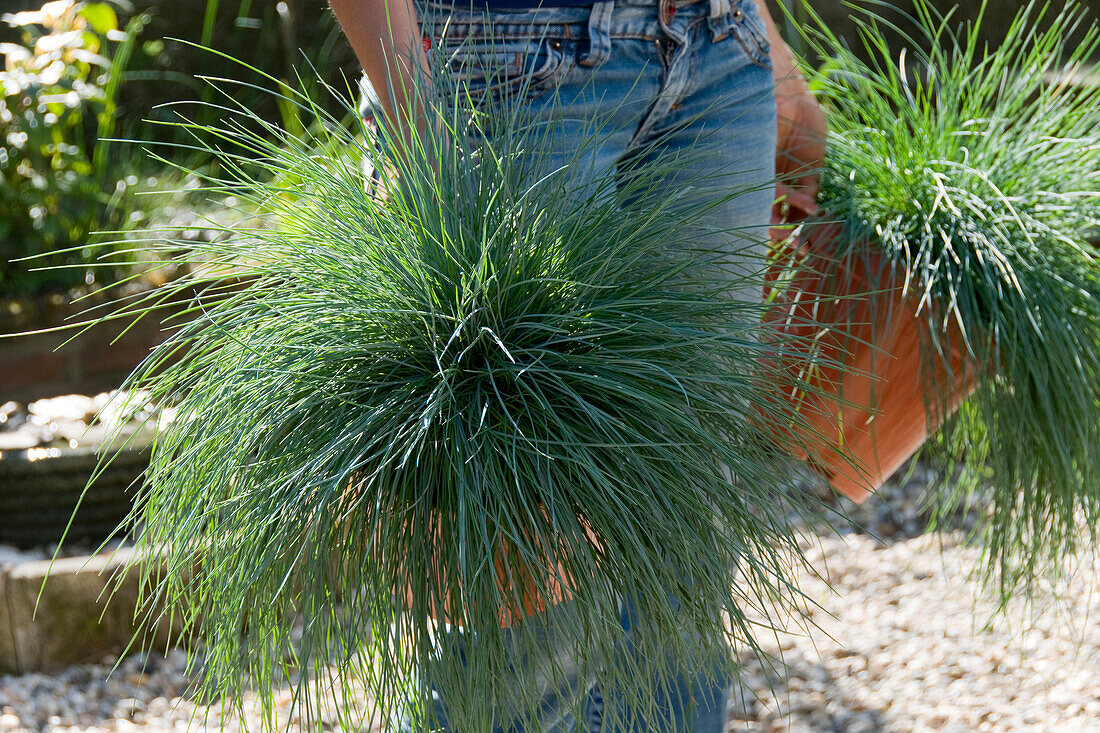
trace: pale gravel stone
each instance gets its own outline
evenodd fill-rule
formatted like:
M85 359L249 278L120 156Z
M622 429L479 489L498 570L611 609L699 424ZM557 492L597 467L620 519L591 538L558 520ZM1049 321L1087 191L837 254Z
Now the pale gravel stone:
M805 548L813 566L824 578L800 575L801 586L815 605L773 639L761 634L771 665L739 652L745 667L731 706L729 733L909 733L999 733L1100 732L1100 627L1093 622L1100 614L1100 565L1084 556L1067 586L1036 595L1033 606L1014 601L1002 617L970 576L980 552L963 541L976 517L964 514L957 518L959 530L936 537L920 537L926 521L915 499L923 474L906 484L897 485L856 512L861 524L887 541L853 530L840 537L830 533L808 534ZM239 728L243 721L199 708L189 686L184 653L174 649L166 657L155 654L126 657L108 677L117 659L70 668L58 674L0 677L0 733L31 731L99 733L171 733ZM293 731L301 728L302 717L292 713L290 691L275 691L276 720ZM250 732L259 730L259 713L250 703L244 724ZM339 728L332 705L321 718L324 730Z

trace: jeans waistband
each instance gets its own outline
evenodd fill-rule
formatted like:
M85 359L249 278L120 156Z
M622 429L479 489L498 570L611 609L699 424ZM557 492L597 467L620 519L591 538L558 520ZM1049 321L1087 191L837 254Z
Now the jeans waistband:
M705 20L713 41L721 41L732 33L760 33L760 30L741 30L747 20L760 24L756 3L764 0L597 0L591 7L571 6L522 9L476 10L476 5L463 7L460 0L455 5L437 0L429 0L423 11L437 18L444 17L453 30L456 25L471 35L489 35L490 29L510 35L527 34L537 36L541 32L575 37L588 36L588 51L578 59L585 66L599 66L611 56L611 40L616 37L667 38L683 42L687 26Z

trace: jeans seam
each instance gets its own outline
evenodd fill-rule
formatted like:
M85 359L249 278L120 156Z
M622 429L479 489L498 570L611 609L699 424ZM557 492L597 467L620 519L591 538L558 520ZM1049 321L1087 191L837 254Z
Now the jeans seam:
M533 36L528 33L518 33L516 34L501 34L469 35L462 37L463 41L490 41L494 40L517 41L528 40ZM663 34L635 33L623 32L609 34L613 40L637 40L652 41L664 37ZM576 40L583 39L582 35L565 34L559 35L549 32L545 34L546 39ZM699 19L692 24L696 25L705 19Z
M770 45L763 30L763 22L756 14L755 8L744 9L745 4L744 0L737 0L736 5L739 13L730 25L743 49L754 64L770 70L773 68L770 59Z

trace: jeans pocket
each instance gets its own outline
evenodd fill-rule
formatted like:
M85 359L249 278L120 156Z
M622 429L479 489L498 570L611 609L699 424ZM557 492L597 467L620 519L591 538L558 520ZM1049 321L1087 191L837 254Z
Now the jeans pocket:
M548 38L467 37L457 43L444 37L440 50L444 55L445 62L458 88L471 96L475 103L494 101L532 101L554 88L572 66L575 56L574 42L568 39Z
M772 70L771 49L766 27L758 11L754 2L745 2L734 2L735 9L733 15L732 34L738 41L751 60L757 64Z

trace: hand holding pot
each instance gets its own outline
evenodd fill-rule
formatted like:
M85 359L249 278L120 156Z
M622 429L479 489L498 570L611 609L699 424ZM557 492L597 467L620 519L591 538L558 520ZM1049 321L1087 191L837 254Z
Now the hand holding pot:
M777 132L776 171L778 178L776 208L773 217L773 224L801 221L815 211L819 171L823 163L827 130L825 117L817 100L811 92L793 54L782 38L770 14L762 8L762 16L768 29L775 80L778 125Z

